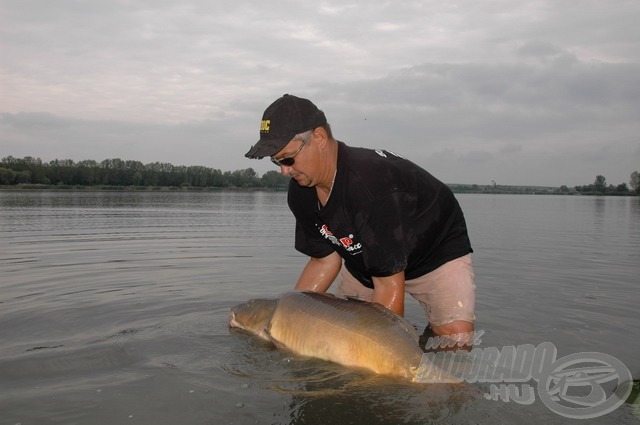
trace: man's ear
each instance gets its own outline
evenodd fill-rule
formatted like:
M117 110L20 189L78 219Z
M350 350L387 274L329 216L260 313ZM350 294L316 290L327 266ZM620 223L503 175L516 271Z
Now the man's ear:
M316 127L313 131L313 136L316 140L319 148L323 150L324 149L326 148L328 140L328 135L326 131L323 127Z

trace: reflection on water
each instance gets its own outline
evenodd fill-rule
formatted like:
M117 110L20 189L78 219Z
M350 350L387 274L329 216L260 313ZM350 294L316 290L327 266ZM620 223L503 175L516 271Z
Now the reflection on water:
M249 298L272 296L291 289L306 259L293 249L293 220L287 208L285 193L249 192L22 192L0 191L0 403L5 423L134 423L351 423L355 424L438 423L562 423L570 421L549 411L539 400L529 406L485 400L483 383L457 388L445 385L423 386L374 376L311 359L295 358L245 334L228 331L226 321L229 307ZM640 246L640 198L619 198L482 195L458 195L469 225L478 282L477 329L484 330L483 347L553 342L560 356L586 351L604 352L618 358L635 373L640 373L637 275ZM582 423L639 423L624 406L604 417ZM420 330L426 324L421 308L409 299L406 316Z

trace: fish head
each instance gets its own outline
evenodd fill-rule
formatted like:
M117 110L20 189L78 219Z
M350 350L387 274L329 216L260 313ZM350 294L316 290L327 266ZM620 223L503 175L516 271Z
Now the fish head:
M254 299L249 301L239 304L231 308L229 315L229 327L243 330L259 336L264 339L269 339L267 328L273 315L278 307L278 300L272 299Z

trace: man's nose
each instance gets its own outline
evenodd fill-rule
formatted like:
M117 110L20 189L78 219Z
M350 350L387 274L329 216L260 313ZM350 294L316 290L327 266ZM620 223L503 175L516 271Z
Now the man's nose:
M290 173L292 169L292 167L290 166L281 165L281 174L284 176L288 176Z

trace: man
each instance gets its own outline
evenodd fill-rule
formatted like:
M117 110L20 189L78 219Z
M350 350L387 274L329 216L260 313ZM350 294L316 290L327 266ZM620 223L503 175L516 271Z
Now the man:
M472 251L463 214L458 203L447 186L413 163L389 151L350 147L334 138L325 116L311 101L291 95L285 95L266 108L261 122L260 139L245 156L249 158L269 157L281 170L282 174L292 177L288 193L288 204L296 219L295 248L310 257L295 286L295 290L326 291L340 273L337 295L356 297L381 304L400 315L404 314L405 291L417 299L425 310L432 335L447 336L462 345L469 344L474 327L475 284L470 255Z

